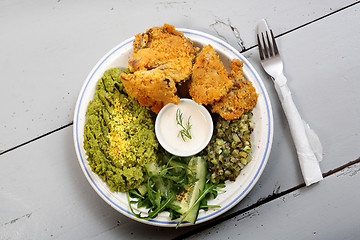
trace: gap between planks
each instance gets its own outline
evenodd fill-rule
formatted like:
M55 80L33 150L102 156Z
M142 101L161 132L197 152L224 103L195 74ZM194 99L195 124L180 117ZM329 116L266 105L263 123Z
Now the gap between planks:
M271 195L265 198L260 200L254 204L225 216L222 217L220 216L211 222L196 229L176 237L172 239L175 240L187 238L202 231L206 230L232 218L250 211L251 210L265 204L282 197L293 192L302 188L306 187L305 183L303 183L298 185L284 191L278 193L274 193ZM334 169L322 174L324 178L325 180L325 178L334 174L346 168L356 164L360 163L360 157L358 157L358 158Z
M35 138L20 144L9 149L1 151L0 154L0 156L16 149L31 143L49 135L66 128L74 124L72 122L65 125L51 131L39 136Z
M335 14L339 12L354 6L360 3L360 1L356 1L356 2L338 9L334 11L317 18L301 25L275 36L275 38L277 38L285 35L295 31L299 29L303 28L311 24L321 20L325 18ZM258 46L257 44L248 48L244 48L244 50L240 52L243 53L244 53Z

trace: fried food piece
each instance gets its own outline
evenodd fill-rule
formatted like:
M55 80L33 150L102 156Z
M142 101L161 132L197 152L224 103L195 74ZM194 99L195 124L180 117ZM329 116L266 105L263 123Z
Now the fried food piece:
M128 66L130 71L129 75L123 72L121 76L123 84L127 92L138 100L141 105L146 106L151 106L152 111L158 113L165 104L170 103L178 104L181 100L177 95L176 83L183 82L189 80L192 72L193 61L198 48L194 47L190 39L186 38L183 33L177 31L174 26L166 24L162 27L154 27L148 30L144 33L136 34L133 46L134 52L130 60Z
M242 68L243 64L239 59L233 59L231 66L231 72L229 75L229 77L234 83L228 94L219 101L214 103L211 107L211 111L220 114L221 117L227 120L236 119L240 117L243 113L253 109L257 101L258 94L256 92L251 82L245 79Z
M147 71L137 71L132 74L129 74L125 76L122 76L123 83L127 91L130 95L135 97L142 106L151 106L151 110L157 114L161 109L164 106L168 103L173 103L177 104L180 102L180 98L176 95L177 89L174 81L168 80L164 72L158 69L155 69Z
M196 57L193 69L192 79L190 85L189 90L190 96L192 96L193 100L199 104L203 104L207 105L219 100L226 95L233 84L233 82L229 79L228 74L223 64L220 60L219 57L211 45L206 45L202 50Z

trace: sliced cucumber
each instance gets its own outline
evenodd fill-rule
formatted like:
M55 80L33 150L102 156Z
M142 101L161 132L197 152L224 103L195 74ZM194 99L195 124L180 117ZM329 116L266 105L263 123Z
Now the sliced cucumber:
M183 198L180 200L175 200L174 203L175 205L180 206L179 213L187 216L183 220L188 222L195 223L197 218L200 205L199 203L193 206L199 197L202 190L204 190L206 179L207 169L206 160L201 157L194 157L189 161L188 168L197 180L194 184L189 190L189 191L185 193Z
M147 193L147 189L145 185L143 184L139 186L138 189L139 193L143 196Z

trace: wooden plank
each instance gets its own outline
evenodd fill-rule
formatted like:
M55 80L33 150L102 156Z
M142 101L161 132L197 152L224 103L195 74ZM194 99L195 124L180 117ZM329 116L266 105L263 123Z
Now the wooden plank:
M288 85L292 89L294 101L303 117L318 134L322 142L323 148L323 160L320 164L323 174L359 157L360 134L360 100L358 96L359 83L357 75L360 65L357 59L360 48L356 41L360 36L360 32L353 29L348 24L360 21L359 11L360 7L357 5L279 38L278 43L280 50L285 62L284 67L289 80ZM287 123L271 80L265 77L265 83L270 96L274 112L274 139L271 154L266 168L257 185L243 201L232 210L234 211L249 206L258 200L274 193L285 190L303 182L296 154L288 128ZM264 73L258 59L257 48L246 53L250 60L260 73ZM268 195L264 194L264 190Z
M360 234L359 224L360 218L360 211L357 199L360 199L360 193L357 189L360 181L360 163L347 168L342 171L328 177L320 184L302 188L273 201L240 215L211 228L184 239L265 239L360 239Z

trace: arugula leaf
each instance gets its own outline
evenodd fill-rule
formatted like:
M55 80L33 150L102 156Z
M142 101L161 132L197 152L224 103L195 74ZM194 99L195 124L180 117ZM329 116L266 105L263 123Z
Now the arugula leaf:
M212 207L221 207L216 205L208 205L207 199L216 198L220 188L225 187L225 184L213 184L208 181L206 182L204 190L200 192L200 196L199 197L185 214L181 215L178 211L182 208L178 205L174 204L174 201L178 201L177 197L187 191L186 189L193 185L198 179L196 179L188 167L188 163L189 159L171 156L167 160L165 165L154 167L145 177L144 185L146 189L146 193L143 195L136 189L127 192L128 201L131 212L139 219L144 219L155 218L161 211L168 211L169 216L172 220L180 218L177 228L182 223L192 209L200 202L200 209L207 210ZM131 205L136 204L137 208L146 207L148 210L147 216L142 216L141 213L136 213Z

